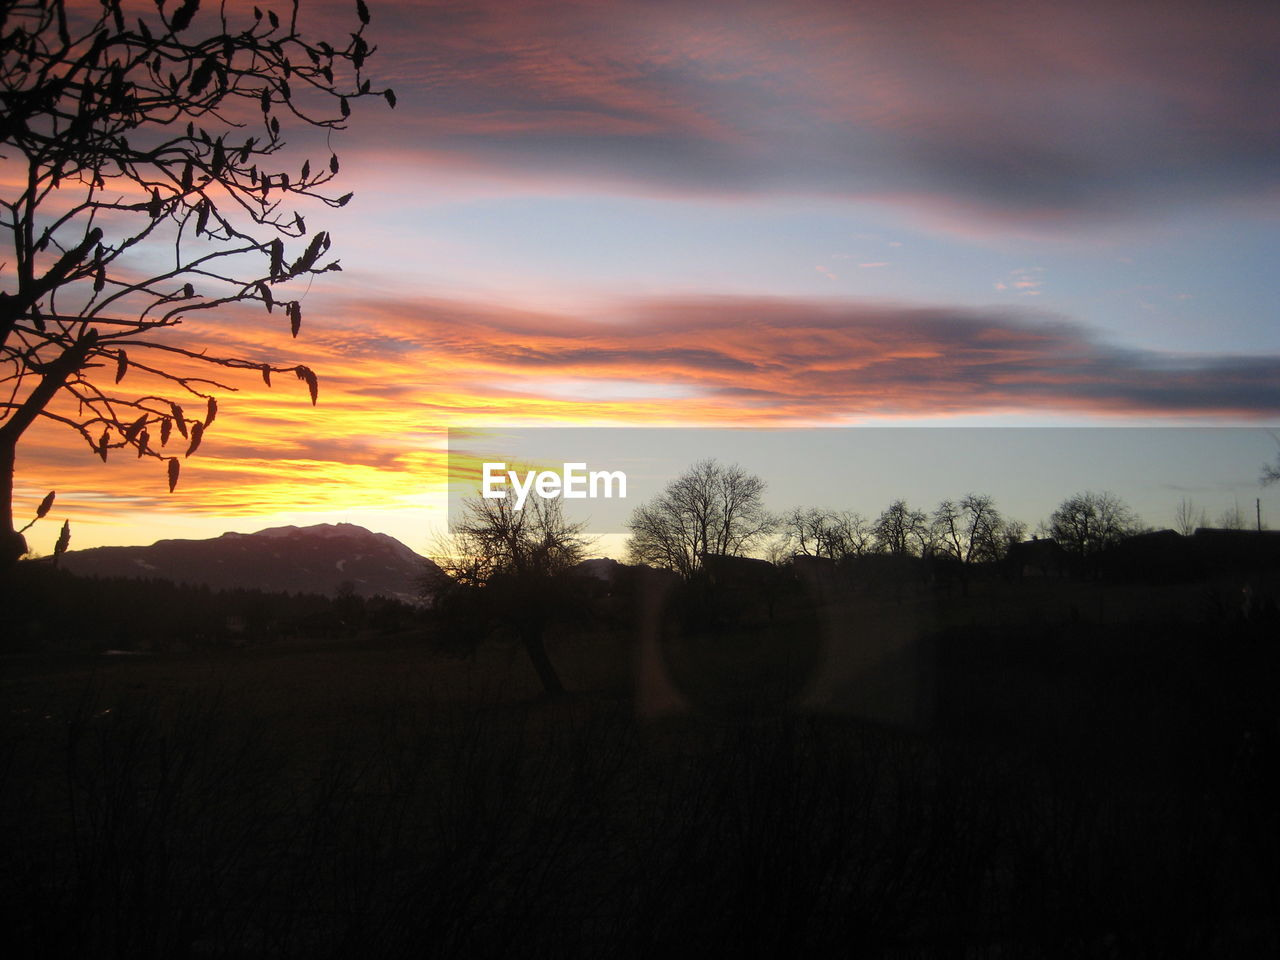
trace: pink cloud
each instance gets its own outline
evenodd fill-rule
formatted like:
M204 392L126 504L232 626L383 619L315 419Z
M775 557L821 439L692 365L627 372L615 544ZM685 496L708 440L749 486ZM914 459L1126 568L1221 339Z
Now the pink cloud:
M1193 198L1256 196L1273 190L1280 171L1280 129L1271 106L1280 20L1270 3L1237 3L1228 17L1208 1L1173 5L1025 2L1018 5L872 2L853 5L826 0L711 5L682 1L656 4L482 1L467 5L389 6L377 17L380 67L400 90L402 111L377 122L406 146L536 176L562 175L611 183L623 180L654 189L754 192L779 189L940 202L1017 218L1070 214L1099 216Z
M186 459L180 437L165 454L182 459L178 491L168 495L164 465L115 451L103 465L80 440L53 423L34 431L19 452L20 516L29 515L47 489L59 490L59 516L90 520L112 510L179 510L190 515L240 516L300 509L342 511L354 503L413 503L441 474L439 443L447 427L524 424L742 425L833 424L864 418L1021 412L1093 416L1265 418L1280 414L1280 356L1186 356L1117 348L1063 318L1038 313L756 297L673 298L621 301L584 316L441 299L389 297L330 302L296 342L267 317L246 316L200 329L200 341L218 352L304 361L320 375L320 404L312 407L304 387L285 376L267 387L255 373L228 371L217 418L196 455ZM130 377L119 388L146 389Z
M538 398L537 379L625 380L690 390L680 415L695 422L704 410L719 416L732 409L744 420L828 419L867 414L978 413L1015 408L1080 413L1273 415L1280 407L1280 359L1272 357L1182 357L1113 347L1064 318L1029 313L805 301L781 298L707 297L633 302L618 305L600 320L421 299L407 308L403 303L363 304L360 322L387 337L404 363L438 367L455 391L479 393L509 376L516 392ZM641 419L659 405L642 404L639 412L620 402L611 407L614 417ZM555 417L573 417L573 406L557 408Z

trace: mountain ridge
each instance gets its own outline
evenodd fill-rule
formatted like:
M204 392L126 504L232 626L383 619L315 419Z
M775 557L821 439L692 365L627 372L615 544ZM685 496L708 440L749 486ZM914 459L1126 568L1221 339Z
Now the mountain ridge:
M99 547L67 552L59 559L60 566L76 575L105 577L120 576L204 585L214 589L258 589L266 592L335 594L348 591L360 596L380 595L405 602L422 603L421 580L440 568L395 538L348 523L272 527L248 534L230 531L208 539L161 539L148 546Z

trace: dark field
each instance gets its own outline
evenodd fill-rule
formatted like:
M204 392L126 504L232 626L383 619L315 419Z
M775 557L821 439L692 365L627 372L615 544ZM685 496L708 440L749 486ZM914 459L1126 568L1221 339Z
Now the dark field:
M800 659L814 693L791 710L723 711L705 671L763 684L797 670L795 629L751 637L742 656L624 629L578 629L548 637L548 651L571 694L547 699L518 646L487 642L466 659L446 656L420 632L139 656L12 654L3 659L0 807L6 837L0 875L9 956L141 957L660 956L689 951L765 956L1244 956L1275 950L1280 899L1280 810L1271 780L1280 760L1276 621L1238 616L1227 585L1159 587L1042 583L977 585L968 597L896 596L825 608L803 622L826 638L823 657ZM833 649L888 637L912 653L887 672L856 667L831 680ZM896 700L910 700L910 723L880 723ZM675 710L682 688L705 708Z

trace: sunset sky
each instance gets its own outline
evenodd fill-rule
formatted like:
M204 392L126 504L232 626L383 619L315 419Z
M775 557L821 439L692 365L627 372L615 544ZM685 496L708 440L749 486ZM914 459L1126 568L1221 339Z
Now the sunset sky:
M49 488L59 492L52 515L27 534L34 549L48 553L63 518L72 520L73 547L139 543L296 523L351 521L389 533L422 552L442 520L446 430L562 425L813 427L879 424L945 426L1280 425L1280 110L1280 5L1270 2L779 2L401 2L372 1L370 76L395 90L399 106L357 101L349 130L332 138L353 202L312 218L331 234L344 271L317 278L303 297L306 320L296 341L283 317L258 310L190 321L182 330L187 345L314 368L321 380L317 407L295 379L239 377L173 495L155 461L99 460L65 429L44 428L20 447L17 517L28 517ZM1183 489L1215 515L1235 499L1259 497L1280 526L1280 493L1255 484L1276 446L1263 431L1256 451ZM356 25L354 3L304 3L303 31L339 37ZM1150 524L1171 525L1164 503L1140 509ZM875 515L885 502L835 504ZM1050 505L1078 490L1045 490Z

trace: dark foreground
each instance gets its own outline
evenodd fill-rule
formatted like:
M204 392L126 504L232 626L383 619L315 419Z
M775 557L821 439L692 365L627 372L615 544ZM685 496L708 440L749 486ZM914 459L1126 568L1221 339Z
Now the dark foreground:
M740 719L686 713L640 719L632 692L630 640L585 633L548 644L574 695L545 700L518 651L486 646L471 660L446 659L413 638L142 657L12 656L3 661L0 892L8 956L142 957L663 956L679 951L752 956L1245 956L1275 952L1280 911L1280 810L1271 780L1280 760L1274 624L1238 623L1229 616L1094 620L1076 604L1059 619L977 627L967 615L939 628L937 710L929 726L914 731L827 712Z

